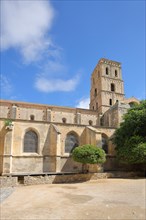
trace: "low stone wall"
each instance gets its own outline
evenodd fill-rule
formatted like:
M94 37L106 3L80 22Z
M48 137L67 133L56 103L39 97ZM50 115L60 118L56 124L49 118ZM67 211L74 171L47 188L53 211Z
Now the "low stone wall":
M86 174L77 174L61 175L57 175L35 176L25 176L24 179L24 185L41 184L59 183L68 183L81 182L85 182L90 180L94 180L103 178L107 178L108 177L107 173L97 173L91 174L93 173L90 173Z
M9 177L0 177L1 187L18 186L19 184L26 185L48 184L59 183L72 183L83 182L101 179L112 178L127 178L144 177L144 172L122 172L118 171L120 172L110 172L96 173L78 174L60 174L54 175L56 174L51 175L47 174L27 176Z
M13 187L18 185L18 177L13 177L9 176L11 177L6 177L0 176L0 187Z

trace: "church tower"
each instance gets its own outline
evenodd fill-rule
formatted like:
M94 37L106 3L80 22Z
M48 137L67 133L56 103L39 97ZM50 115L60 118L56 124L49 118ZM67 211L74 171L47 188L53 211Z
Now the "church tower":
M103 114L113 105L117 102L119 101L123 101L124 99L124 88L123 84L121 67L121 63L103 58L101 59L100 59L91 76L91 81L90 100L90 109L92 110L96 110L99 114Z

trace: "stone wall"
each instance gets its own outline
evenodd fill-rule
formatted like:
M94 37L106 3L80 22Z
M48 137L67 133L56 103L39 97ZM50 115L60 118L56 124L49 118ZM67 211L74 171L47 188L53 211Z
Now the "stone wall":
M18 174L27 173L57 172L63 171L68 172L81 171L81 166L70 159L70 153L65 153L65 143L66 137L69 132L73 132L77 134L79 142L79 145L87 144L91 144L98 145L101 143L101 134L104 133L110 137L113 133L115 129L101 128L96 128L92 126L88 126L67 124L54 124L43 122L19 121L15 121L14 125L12 130L6 130L5 127L3 120L0 133L1 137L0 148L0 162L1 166L0 171L1 174L18 173ZM28 130L33 130L38 136L38 149L36 153L29 153L24 152L23 147L24 138L25 132L30 131Z
M144 177L144 172L126 172L118 171L120 172L96 173L90 173L84 174L80 173L76 174L71 174L49 175L45 174L39 175L26 176L10 177L0 177L0 187L9 187L23 185L33 185L44 184L69 183L73 183L91 181L98 181L98 179L115 178L131 178Z
M98 120L98 116L97 112L91 110L85 109L74 108L64 107L46 105L42 105L29 103L17 102L10 101L6 101L2 100L0 104L2 104L0 106L1 118L6 119L8 118L16 120L33 121L41 122L64 123L63 120L65 117L65 123L70 124L74 124L89 125L89 121L92 121L93 125L97 125Z
M11 177L6 177L0 176L0 188L3 187L13 187L18 185L18 177L13 177L9 176Z
M130 108L129 104L126 104L123 102L118 101L114 106L111 106L109 110L105 112L103 121L104 126L115 127L119 127L120 124L123 120L123 116L126 112L127 114L128 109Z
M2 113L0 123L0 140L0 174L23 174L27 173L30 174L34 173L53 172L81 172L81 165L73 161L70 157L70 153L65 153L65 141L68 133L71 132L75 133L78 138L79 145L87 144L91 144L98 145L101 141L101 134L104 133L109 137L113 134L114 130L115 129L111 129L103 127L94 127L97 123L98 115L96 111L80 109L61 107L40 105L29 103L22 103L18 102L14 103L10 101L2 101L0 107ZM38 138L38 142L37 151L33 152L24 152L24 138L27 131L31 131L35 132ZM13 127L11 130L7 129L6 130L5 121L8 118L12 118L13 123ZM66 123L62 123L62 117L65 117L67 119ZM34 114L34 121L29 117ZM93 126L89 125L90 119L93 123ZM52 124L51 121L55 121ZM5 115L5 111L7 112Z

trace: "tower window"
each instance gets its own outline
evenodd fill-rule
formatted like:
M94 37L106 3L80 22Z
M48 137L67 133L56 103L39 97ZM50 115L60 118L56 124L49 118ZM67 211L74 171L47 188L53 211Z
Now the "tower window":
M110 74L109 73L109 70L107 66L106 68L106 75Z
M118 71L116 69L115 71L115 77L119 76L118 75Z
M112 99L109 99L109 104L111 107L112 103Z
M111 85L111 91L115 91L115 86L112 82Z
M95 89L95 91L94 95L97 96L97 89Z
M100 77L100 71L98 71L98 77Z

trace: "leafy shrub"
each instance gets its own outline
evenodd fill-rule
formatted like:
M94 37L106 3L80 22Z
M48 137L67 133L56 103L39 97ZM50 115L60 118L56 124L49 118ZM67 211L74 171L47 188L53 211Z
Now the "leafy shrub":
M106 155L103 149L100 148L96 146L92 145L84 145L82 146L77 147L73 150L72 154L73 160L74 160L83 164L101 164L105 162L106 160Z

